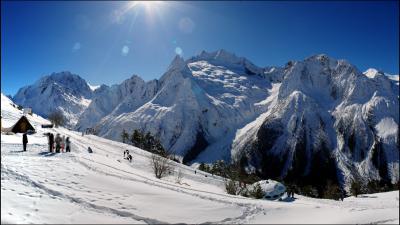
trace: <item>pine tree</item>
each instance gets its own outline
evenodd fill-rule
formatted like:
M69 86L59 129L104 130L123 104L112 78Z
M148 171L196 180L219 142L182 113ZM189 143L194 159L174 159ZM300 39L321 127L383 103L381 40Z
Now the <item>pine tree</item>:
M342 192L339 186L331 181L332 180L328 180L326 186L325 185L325 190L323 196L325 198L331 199L338 200L341 198L342 194Z
M206 171L205 168L205 163L203 162L200 164L198 169L202 171Z
M134 146L139 148L143 148L143 139L142 135L139 131L135 129L131 137L131 141Z
M256 183L252 190L250 191L249 195L254 198L259 199L263 198L264 194L264 193L259 183Z
M354 195L356 198L360 193L361 195L362 191L361 186L359 182L355 180L353 180L351 184L351 188L350 190L353 196Z
M152 152L152 150L153 150L156 143L155 144L155 139L151 134L150 132L147 132L143 139L143 148L148 151Z
M126 143L129 138L129 134L127 133L125 129L124 128L121 134L122 142L125 143Z

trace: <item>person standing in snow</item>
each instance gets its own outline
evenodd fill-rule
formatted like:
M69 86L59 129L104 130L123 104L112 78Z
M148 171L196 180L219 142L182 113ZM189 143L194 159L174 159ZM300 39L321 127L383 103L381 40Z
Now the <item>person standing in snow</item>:
M59 133L58 132L55 139L56 147L56 153L60 153L61 146L61 142L62 140Z
M54 137L53 133L49 133L49 142L50 152L54 152Z
M127 160L129 160L129 162L132 162L132 157L128 152L127 155L128 153Z
M65 146L66 152L70 152L70 141L68 136L65 141Z
M65 152L65 135L62 136L61 147L61 152Z
M25 132L23 135L23 141L22 139L23 145L23 151L26 151L26 149L28 141L27 135Z
M51 142L55 140L53 139L52 141L52 135L49 131L49 133L47 133L48 139L49 152L52 152L52 145L53 143Z
M51 152L50 138L50 137L50 132L45 134L45 136L46 134L48 138L48 142L49 152Z

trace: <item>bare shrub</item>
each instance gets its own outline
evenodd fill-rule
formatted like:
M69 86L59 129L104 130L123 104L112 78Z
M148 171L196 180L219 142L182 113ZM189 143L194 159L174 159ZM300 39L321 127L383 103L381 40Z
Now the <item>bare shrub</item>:
M52 112L51 112L48 117L48 118L55 126L56 127L64 125L65 121L65 119L63 114L60 110L56 110Z
M165 157L156 154L152 154L151 159L151 164L154 173L157 178L160 179L170 173L173 169L173 167L169 159Z

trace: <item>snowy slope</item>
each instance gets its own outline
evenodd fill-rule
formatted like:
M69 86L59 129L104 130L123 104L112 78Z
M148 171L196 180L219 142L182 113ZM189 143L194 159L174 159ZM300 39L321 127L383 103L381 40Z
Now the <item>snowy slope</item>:
M8 128L12 126L20 119L23 114L23 111L18 109L16 104L10 99L2 93L1 94L1 113L2 119L1 124L3 128ZM35 127L39 127L43 124L49 124L51 123L47 120L35 114L30 115L28 114L26 115L25 115L29 120Z
M155 179L149 165L150 153L128 145L91 135L80 136L80 133L61 128L53 129L39 129L35 136L29 135L28 152L21 152L21 136L1 134L1 223L174 223L285 223L399 223L399 192L393 192L365 195L358 198L350 197L341 202L330 200L308 198L297 195L295 201L278 201L257 200L224 194L224 179L199 171L195 174L193 168L177 163L173 173L162 180ZM43 133L49 131L71 137L72 145L72 153L51 154L47 153L46 138ZM6 101L1 100L3 121L12 120L18 112L8 114L3 111ZM133 156L133 162L129 163L121 157L124 149L129 149ZM176 174L179 170L184 174L181 184L176 183ZM95 152L90 154L85 151L89 145Z
M16 103L23 106L32 108L35 112L44 117L47 117L52 111L61 110L66 118L67 125L72 126L76 124L81 113L87 108L91 101L92 91L84 79L67 71L64 72L50 74L52 75L45 76L32 85L21 88L13 98Z

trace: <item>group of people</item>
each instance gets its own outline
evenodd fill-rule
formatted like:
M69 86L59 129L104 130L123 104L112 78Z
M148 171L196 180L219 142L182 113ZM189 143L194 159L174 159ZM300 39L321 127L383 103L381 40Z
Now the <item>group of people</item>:
M133 159L132 154L131 156L128 150L125 150L124 153L124 159L126 159L131 162L132 162L132 157Z
M65 137L63 134L62 138L58 132L55 137L54 137L53 133L49 133L47 134L48 138L49 152L53 152L57 153L64 152L70 152L70 145L71 143L69 137Z

